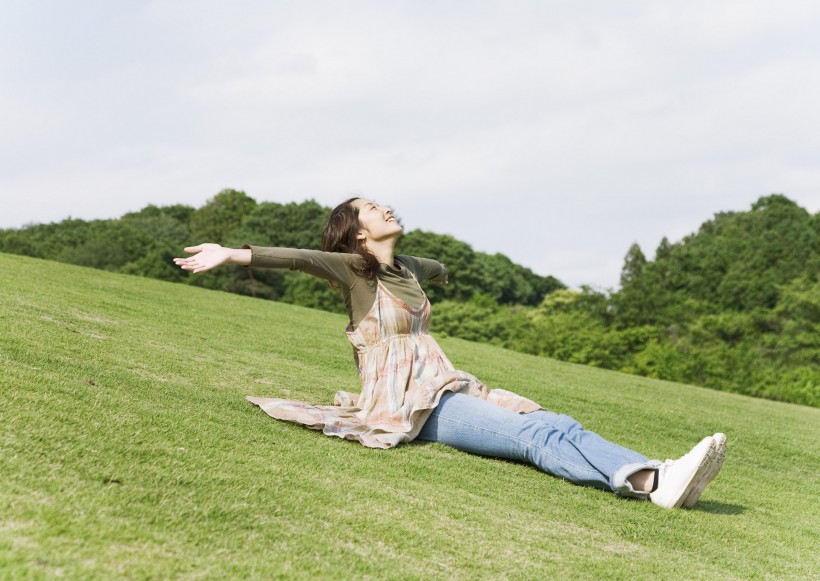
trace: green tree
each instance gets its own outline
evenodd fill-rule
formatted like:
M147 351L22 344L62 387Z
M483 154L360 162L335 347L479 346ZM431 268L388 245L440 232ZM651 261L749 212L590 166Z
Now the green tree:
M274 202L262 202L243 218L241 223L224 242L230 246L239 246L250 244L258 246L320 249L322 228L330 210L312 200L306 202L282 204ZM324 282L319 280L317 284L301 281L298 276L290 280L290 273L269 269L250 269L238 267L231 267L215 272L212 278L193 279L196 284L213 284L225 290L256 297L287 301L307 306L326 305L330 311L338 311L338 302ZM309 296L313 291L317 296Z
M641 325L654 322L655 312L650 300L649 285L644 276L647 269L647 260L638 243L633 243L626 254L620 278L620 290L613 299L613 303L617 310L618 323L621 328L637 325Z
M624 265L621 272L620 283L622 288L633 285L640 285L642 281L644 271L647 261L638 243L633 243L626 254Z
M192 214L190 220L190 230L193 238L200 242L210 242L225 243L242 222L243 218L252 212L258 203L244 192L225 188Z
M342 295L331 288L327 282L299 272L294 272L284 275L284 291L281 297L282 302L294 304L310 308L315 308L346 315L346 307Z
M131 223L124 223L114 220L89 222L83 241L70 245L64 246L55 259L74 264L107 270L116 270L135 259L152 247L153 241L150 233Z
M321 233L330 210L311 199L303 202L283 204L272 202L264 202L259 204L242 219L241 226L234 231L230 241L238 245L247 243L262 246L316 249L321 248Z
M471 246L448 235L442 235L420 230L412 230L400 239L396 249L397 253L434 259L445 264L448 268L450 284L443 286L431 286L427 291L432 301L446 300L467 301L477 294L487 295L500 304L538 304L545 295L565 286L552 276L538 276L530 270L516 264L502 254L491 255L474 251Z
M757 307L771 308L777 303L778 287L805 272L808 265L814 263L820 246L820 237L808 212L780 194L759 198L749 212L721 213L703 225L697 235L689 237L671 255L669 269L670 273L668 290L674 293L683 294L711 304L713 312L722 308L734 310L751 310Z

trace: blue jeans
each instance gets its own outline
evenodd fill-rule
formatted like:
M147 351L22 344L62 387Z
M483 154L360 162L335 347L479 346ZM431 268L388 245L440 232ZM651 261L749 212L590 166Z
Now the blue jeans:
M543 410L523 414L519 414L472 396L456 393L448 393L443 396L417 437L418 440L442 443L466 452L487 456L525 461L548 473L581 485L588 485L612 491L623 496L646 498L647 494L633 489L627 478L637 471L656 468L660 463L633 451L609 442L593 432L585 431L581 425L571 417Z

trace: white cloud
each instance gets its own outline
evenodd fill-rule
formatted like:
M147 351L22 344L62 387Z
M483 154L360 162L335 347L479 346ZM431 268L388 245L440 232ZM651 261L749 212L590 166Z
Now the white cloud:
M820 114L815 104L820 98L820 6L809 2L571 3L545 2L230 2L189 1L116 4L89 1L17 3L0 28L0 193L4 206L0 228L67 217L112 217L151 203L201 203L224 187L243 189L257 199L300 200L311 196L328 206L355 192L394 204L409 226L452 233L484 251L504 253L544 274L554 274L568 283L615 287L624 253L637 240L649 256L663 235L678 239L720 210L745 210L758 196L781 191L812 211L820 210Z

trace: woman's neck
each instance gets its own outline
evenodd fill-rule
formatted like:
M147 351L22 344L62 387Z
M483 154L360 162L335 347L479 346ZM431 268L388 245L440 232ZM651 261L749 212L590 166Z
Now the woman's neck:
M374 255L381 264L385 264L389 266L394 266L394 254L395 240L391 239L377 242L368 242L367 247L368 251Z

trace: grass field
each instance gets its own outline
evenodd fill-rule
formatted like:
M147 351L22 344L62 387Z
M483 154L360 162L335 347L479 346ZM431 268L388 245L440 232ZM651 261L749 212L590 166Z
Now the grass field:
M324 312L0 253L0 579L225 578L558 578L655 579L820 578L820 410L587 368L452 339L440 340L453 362L493 386L510 389L571 416L610 439L659 459L683 455L700 437L722 430L729 436L725 468L694 510L671 511L564 482L521 464L467 455L439 445L410 445L387 451L373 450L270 418L243 399L245 395L278 396L329 404L336 389L358 389L351 353L343 334L344 318Z

